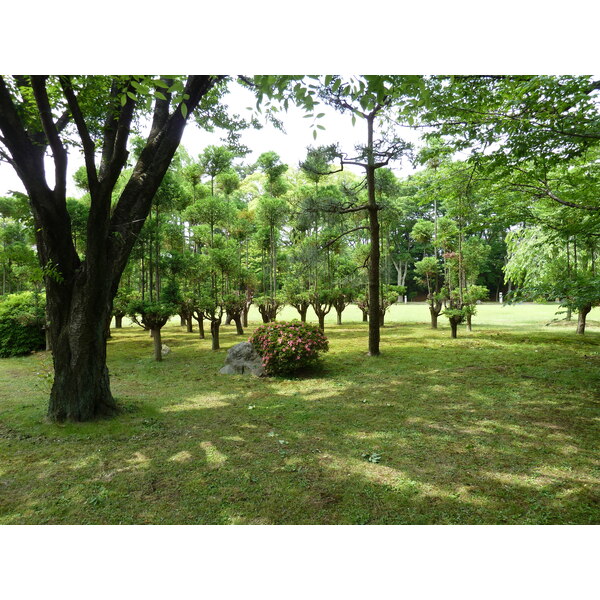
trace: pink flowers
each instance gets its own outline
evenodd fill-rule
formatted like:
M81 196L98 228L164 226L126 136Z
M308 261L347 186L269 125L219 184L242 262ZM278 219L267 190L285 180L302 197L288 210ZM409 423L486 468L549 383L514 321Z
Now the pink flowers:
M319 352L324 352L328 350L328 342L322 331L315 326L294 321L292 322L281 322L265 324L257 328L249 340L263 358L263 365L268 374L288 373L302 367L309 366L317 362L319 358Z

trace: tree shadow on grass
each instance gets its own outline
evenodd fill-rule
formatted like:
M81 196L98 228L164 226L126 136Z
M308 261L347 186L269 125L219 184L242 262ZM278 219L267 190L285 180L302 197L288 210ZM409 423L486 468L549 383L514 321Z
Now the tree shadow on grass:
M178 348L162 363L154 364L140 345L139 334L120 338L112 353L113 390L128 410L112 421L60 427L45 424L31 430L22 425L42 416L44 407L9 414L10 421L0 432L0 443L5 456L0 475L0 520L4 523L370 523L374 524L513 523L600 523L600 462L597 457L600 410L590 383L594 367L580 357L576 376L560 371L545 383L522 375L535 372L537 363L565 358L541 356L532 363L532 346L525 342L515 343L509 355L486 354L466 341L444 348L425 348L431 339L405 339L413 327L398 327L397 345L375 361L346 345L346 331L333 339L345 342L326 356L324 371L306 379L258 379L217 374L225 353ZM484 347L496 342L479 338ZM184 333L173 334L178 343Z
M366 395L361 385L332 389L331 381L289 382L230 378L224 387L184 397L154 396L154 417L132 413L119 417L126 427L115 430L107 423L90 435L88 427L71 426L60 436L41 435L37 439L9 440L12 447L30 456L26 478L11 470L3 475L3 522L136 523L372 523L382 524L439 523L599 523L600 470L596 454L598 413L586 399L554 404L518 402L518 394L509 402L492 407L478 388L466 392L462 382L448 381L437 391L426 381L404 390L392 381L372 382ZM363 455L380 454L381 462L369 462ZM58 449L60 453L51 460L47 457Z

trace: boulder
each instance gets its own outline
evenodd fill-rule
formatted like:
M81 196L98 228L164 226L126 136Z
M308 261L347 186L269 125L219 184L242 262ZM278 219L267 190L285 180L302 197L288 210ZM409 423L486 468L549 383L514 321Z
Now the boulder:
M259 377L264 375L264 369L262 365L262 357L256 351L250 342L241 342L228 349L225 366L218 371L222 374L251 374Z
M169 354L171 350L167 345L163 344L162 343L161 354L163 357Z

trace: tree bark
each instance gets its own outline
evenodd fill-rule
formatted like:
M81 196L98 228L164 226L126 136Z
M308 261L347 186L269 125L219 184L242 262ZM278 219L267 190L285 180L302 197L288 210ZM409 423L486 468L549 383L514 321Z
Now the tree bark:
M211 326L212 346L212 350L215 351L220 349L219 336L219 332L221 323L221 319L211 320Z
M232 316L232 318L236 326L236 335L244 335L244 330L242 325L242 321L241 314L237 314Z
M243 317L242 324L243 322L243 327L248 327L248 318L249 306L247 306L243 309L242 316Z
M162 348L161 329L153 329L152 332L154 351L154 361L162 361Z
M122 324L123 316L121 315L115 315L115 328L120 329L122 328Z
M585 333L586 321L587 316L591 310L592 306L590 304L583 307L579 310L578 317L578 321L576 333L582 335Z
M433 307L430 306L431 327L433 329L437 329L438 325L438 314Z
M75 301L73 307L56 301L54 294L49 294L47 304L50 321L50 334L55 376L49 399L48 418L55 422L74 421L87 421L116 414L117 407L110 390L108 370L106 364L106 327L110 317L110 308L100 297L95 297L96 303L90 302L85 289L79 287L71 294Z
M204 326L203 320L204 322L204 317L203 313L199 313L198 311L194 311L192 316L198 322L199 330L199 335L200 339L204 339L205 337Z
M336 307L337 319L337 325L342 325L342 317L343 309L340 310L340 309Z
M467 331L471 332L472 331L472 327L471 314L468 314L466 318L466 321Z
M319 327L323 332L325 328L325 315L323 314L319 314L318 317L318 321Z
M451 333L451 337L453 338L457 338L457 332L458 322L452 319L450 319Z
M367 176L368 208L370 238L370 252L368 276L369 298L369 331L368 352L370 356L380 356L380 302L379 298L380 278L380 229L378 217L378 208L375 195L375 167L373 153L373 125L375 114L371 113L367 117L368 133L368 165L366 171Z
M302 323L306 323L307 314L308 306L309 305L305 306L303 304L299 304L294 306L298 312L300 316L300 319Z
M193 333L193 321L191 316L190 316L185 320L186 326L186 332L189 333Z

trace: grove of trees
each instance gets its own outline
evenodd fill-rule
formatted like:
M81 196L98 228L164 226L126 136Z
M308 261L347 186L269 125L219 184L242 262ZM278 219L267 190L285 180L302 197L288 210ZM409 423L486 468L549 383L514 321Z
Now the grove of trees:
M106 365L106 345L113 316L117 329L127 315L151 333L157 360L161 360L161 328L175 314L189 333L204 338L206 322L214 350L218 350L221 324L233 322L240 337L246 333L249 306L254 303L265 323L274 321L284 305L293 306L303 322L311 306L322 330L331 310L342 325L346 307L355 302L368 322L368 353L380 354L380 334L388 307L405 298L426 301L425 316L436 329L440 315L448 319L453 338L462 322L470 329L477 305L482 300L558 301L578 318L576 332L583 335L589 310L600 304L600 274L597 267L600 235L600 82L586 76L378 76L351 77L217 76L162 77L134 76L8 76L0 78L0 157L13 166L28 193L0 197L1 296L28 291L45 295L47 333L55 370L48 414L53 421L83 421L117 412ZM258 122L227 113L225 102L227 87L235 79L255 93L257 102L274 120L294 102L326 128L319 105L332 107L365 132L363 144L351 150L340 145L308 147L299 165L284 164L275 148L250 161L238 135ZM185 126L191 119L198 128L221 128L229 135L222 145L209 145L195 157L179 144ZM70 152L82 152L86 164L75 175L81 198L67 198L67 163ZM397 133L403 126L422 133L420 145L409 143ZM411 175L400 177L394 169L403 161L416 167ZM50 156L54 173L46 172Z

